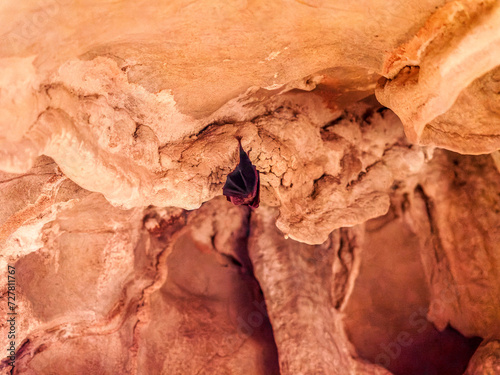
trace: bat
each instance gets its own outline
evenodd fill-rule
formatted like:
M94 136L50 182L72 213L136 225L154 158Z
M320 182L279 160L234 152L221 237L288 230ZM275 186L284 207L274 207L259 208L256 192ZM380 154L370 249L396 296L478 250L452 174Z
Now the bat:
M223 194L227 199L235 205L247 205L256 209L259 205L260 199L260 180L259 173L256 168L251 162L247 154L243 149L241 143L241 137L236 137L239 144L239 163L235 169L235 170L228 174L223 190Z

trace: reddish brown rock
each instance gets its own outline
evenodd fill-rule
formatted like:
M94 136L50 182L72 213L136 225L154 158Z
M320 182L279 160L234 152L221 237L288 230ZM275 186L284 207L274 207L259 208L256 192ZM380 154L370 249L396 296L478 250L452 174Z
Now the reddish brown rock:
M409 201L403 197L393 197L391 208L387 215L366 222L363 240L363 245L360 250L361 264L351 297L347 303L344 319L348 336L362 358L385 367L397 375L443 374L454 375L462 375L481 338L468 339L449 327L441 331L437 330L427 317L430 299L429 285L427 284L420 254L422 250L419 239L419 233L415 233L407 221L405 216L409 207Z
M436 152L432 162L426 166L426 170L411 195L410 220L420 239L422 260L431 292L429 318L439 329L443 329L449 324L468 336L480 336L486 338L498 338L500 334L500 271L498 264L500 253L500 196L499 192L500 176L491 159L486 156L468 157L442 151Z
M470 362L465 375L493 374L500 372L500 345L498 341L492 341L480 346L474 355Z
M499 132L498 82L500 5L492 0L329 1L305 0L286 2L205 0L194 2L140 2L49 0L7 1L0 8L0 279L7 280L8 264L16 267L17 328L15 347L18 374L279 374L355 374L388 373L381 364L397 375L424 372L461 373L480 340L484 340L468 365L467 374L495 371L500 318L499 285ZM238 162L236 135L262 176L260 209L231 206L221 195L226 176ZM379 346L394 348L397 343L402 351L395 359ZM12 373L4 350L0 372ZM2 301L9 297L8 282L0 282ZM492 154L474 157L455 154L434 147L470 154ZM8 303L1 303L0 314L7 317ZM1 319L2 332L7 332L10 323ZM2 348L8 348L6 335L1 335Z
M109 205L101 198L91 194L70 209L61 211L52 225L52 237L44 239L43 248L23 257L15 263L18 304L16 373L51 373L55 371L59 374L92 373L183 374L190 373L279 374L276 350L263 299L258 285L251 273L251 266L241 246L246 246L247 210L233 206L222 198L210 202L192 215L178 209L120 210ZM259 323L255 325L254 310L259 307ZM231 249L230 253L219 252L218 248ZM214 232L202 227L208 224ZM3 371L8 369L4 360Z
M313 246L285 239L273 225L276 215L273 210L261 209L252 217L249 244L249 250L256 277L262 288L267 305L278 349L281 374L388 374L384 369L374 365L370 365L354 358L354 352L344 332L342 320L342 311L349 297L355 279L359 270L359 234L357 230L344 230L334 232L324 244Z

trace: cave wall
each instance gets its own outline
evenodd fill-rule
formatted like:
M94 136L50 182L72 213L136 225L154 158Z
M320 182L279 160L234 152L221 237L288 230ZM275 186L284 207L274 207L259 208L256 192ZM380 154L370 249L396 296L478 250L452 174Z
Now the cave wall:
M499 372L500 308L500 90L500 4L495 0L415 1L235 1L156 1L30 0L0 4L0 271L2 301L8 301L8 266L16 266L16 373L37 374L114 373L211 374L371 374L450 373L485 374ZM238 163L236 136L242 136L242 144L261 176L261 208L233 207L221 195L226 176ZM9 346L7 320L2 320L1 348ZM1 361L0 372L11 373L7 356ZM8 316L8 302L1 303L1 316Z

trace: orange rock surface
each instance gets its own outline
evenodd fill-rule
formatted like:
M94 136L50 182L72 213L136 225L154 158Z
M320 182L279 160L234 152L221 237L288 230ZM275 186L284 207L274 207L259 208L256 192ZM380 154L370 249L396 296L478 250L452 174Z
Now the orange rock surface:
M5 0L0 6L0 325L0 374L319 374L472 375L500 373L500 2L492 0L250 1L181 1ZM242 145L261 174L261 206L257 209L232 205L221 195L226 176L238 163L236 135L242 137Z

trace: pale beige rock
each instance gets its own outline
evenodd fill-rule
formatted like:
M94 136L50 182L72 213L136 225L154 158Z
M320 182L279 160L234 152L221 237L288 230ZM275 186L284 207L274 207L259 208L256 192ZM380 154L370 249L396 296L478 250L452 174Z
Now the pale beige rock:
M17 373L28 374L278 374L295 373L383 374L388 371L359 359L377 361L373 346L408 326L369 317L360 286L377 284L378 273L390 264L402 268L392 274L395 285L406 277L414 282L414 295L398 285L391 291L408 307L430 305L427 318L444 332L425 337L446 337L448 324L463 334L487 338L469 365L469 373L487 372L496 365L500 315L498 172L499 129L498 84L500 5L494 0L329 1L305 0L287 2L202 0L194 2L170 1L124 2L109 0L11 0L0 3L0 278L6 279L6 264L15 264L18 271L18 302ZM220 194L226 177L238 163L236 135L243 136L243 146L261 173L261 208L232 207ZM390 299L387 284L372 307L375 317L386 312L383 298ZM434 146L471 154L492 153L491 157L461 157L438 150L432 160ZM361 256L388 256L363 271ZM409 311L391 300L396 321ZM456 331L451 341L438 341L455 346L466 340ZM393 372L408 374L410 367L400 361ZM364 336L351 327L373 324ZM407 357L434 366L432 351L426 359ZM5 357L0 372L11 373ZM7 305L1 304L0 313L5 317ZM0 293L5 296L6 286L0 282ZM350 345L344 324L355 346ZM389 254L405 247L396 257Z
M42 247L11 262L16 268L17 317L16 346L17 352L16 373L50 374L102 373L107 374L222 374L279 374L276 350L264 303L257 284L250 271L251 264L240 247L245 245L248 208L236 207L222 199L216 199L191 214L179 209L144 209L123 210L113 207L97 194L93 193L58 213L55 219L43 227ZM210 222L215 229L213 245L206 246L199 232L209 238L213 234L198 225ZM260 323L254 326L251 315L258 306ZM10 370L5 360L0 366L1 372ZM218 253L218 246L232 251L228 254ZM5 315L5 303L0 312Z
M282 375L327 374L390 374L381 367L367 364L353 358L353 350L344 332L341 312L348 298L359 269L359 258L358 249L360 245L359 230L350 229L334 232L324 244L316 246L307 245L284 238L273 225L277 211L269 209L261 209L252 216L252 228L249 240L249 252L254 268L255 274L263 290L279 354L280 370Z
M386 212L389 204L386 191L393 181L417 170L423 155L402 155L404 167L393 149L384 161L354 155L375 147L376 131L359 136L354 129L336 136L347 139L346 148L361 140L362 150L337 152L341 145L320 141L315 126L324 126L350 104L373 92L378 72L392 78L406 64L420 65L419 88L427 82L447 88L438 97L449 101L448 109L463 88L488 69L495 59L496 33L489 27L495 24L499 6L489 2L480 3L455 1L445 5L431 1L361 4L294 2L285 6L256 2L220 7L211 2L136 5L111 2L91 3L54 0L39 8L35 2L4 4L5 12L16 15L2 20L7 35L0 41L2 64L9 72L1 98L8 113L2 127L6 132L13 120L24 121L12 135L3 136L0 168L8 172L25 173L40 153L53 157L67 177L88 190L100 192L113 204L127 208L149 205L194 208L218 194L225 175L234 167L229 136L235 132L224 129L224 124L259 132L255 163L263 172L263 205L281 206L278 227L297 240L320 244L335 227L354 225ZM457 70L460 61L475 66L453 80L447 79ZM285 151L283 158L274 155L277 144L266 141L268 131ZM301 36L281 31L292 25L301 25ZM12 102L24 105L21 119L12 112ZM196 147L178 152L192 142L193 136L201 142ZM361 173L367 175L360 182L346 188ZM463 142L448 143L446 147L462 149ZM279 9L280 18L270 21L268 15ZM393 104L389 104L403 119L408 131L407 119ZM456 26L470 15L471 25ZM285 153L304 153L296 160ZM286 125L298 115L298 123L291 127ZM189 164L201 156L206 163ZM404 90L395 85L396 95L403 95ZM418 102L412 93L405 101ZM451 45L440 52L441 46L451 40ZM377 115L367 115L378 124ZM274 113L282 105L283 115ZM461 87L447 86L448 80ZM477 107L488 106L480 99ZM497 146L490 139L488 148ZM70 21L72 33L65 27ZM425 116L424 125L432 119ZM316 95L304 95L312 90Z
M341 109L351 100L362 97L370 90L371 80L351 90L348 85L357 71L350 71L342 86L331 92L332 79L341 73L332 71L311 79L320 90L313 96L291 90L275 97L256 92L239 98L252 106L241 122L210 125L194 139L190 138L173 142L171 138L162 137L156 126L158 119L146 120L146 108L151 108L151 94L139 91L130 108L114 110L130 101L123 98L123 86L130 90L110 60L96 59L92 63L70 64L73 73L65 84L55 83L47 89L47 96L51 98L51 108L43 113L21 142L27 146L22 165L17 165L17 172L30 165L36 156L42 152L54 158L66 176L88 190L101 192L112 204L128 207L148 205L175 206L190 209L198 207L204 201L220 194L225 177L235 167L236 143L231 136L238 134L244 137L244 145L262 177L262 203L280 207L279 228L293 238L310 243L322 243L333 229L346 225L352 225L384 213L388 207L388 189L394 180L416 172L424 162L423 154L417 149L410 150L404 139L399 120L389 112L375 112L371 101ZM9 170L16 169L19 143L6 151L3 168ZM324 105L329 94L342 98L335 104ZM229 103L227 114L237 113L238 105ZM95 97L93 93L103 90L108 93ZM110 82L121 82L110 89ZM80 72L85 65L87 73Z
M500 254L500 175L490 158L486 156L469 157L438 151L423 173L419 183L411 194L411 214L409 220L420 237L422 261L431 290L431 299L428 317L439 329L443 329L449 324L468 336L479 336L485 338L500 338L500 270L498 266Z
M13 262L31 252L39 249L42 243L44 225L54 221L58 213L62 210L71 208L74 203L89 194L65 177L51 158L40 157L33 168L29 173L18 175L0 173L1 178L0 183L1 188L0 203L2 207L0 214L0 245L2 249L0 260L1 272L5 272L7 262Z
M480 154L492 152L500 148L500 94L500 68L496 68L475 80L461 92L453 106L444 114L437 117L426 125L420 139L421 144L434 145L461 153L474 154Z
M277 222L278 228L292 238L309 243L322 243L333 229L343 226L350 226L386 212L389 206L389 189L394 181L415 173L422 167L425 159L424 150L407 145L398 119L389 111L374 112L370 104L377 105L368 101L347 108L338 118L319 129L308 116L297 111L294 107L281 106L272 114L260 116L253 121L212 127L201 137L193 141L187 141L161 149L161 164L180 171L170 179L176 184L174 190L190 190L190 197L203 196L206 190L204 179L211 183L208 193L215 195L220 187L217 183L236 166L237 142L230 136L238 134L243 137L243 146L261 174L262 205L279 206L281 212ZM232 160L226 160L225 150L233 148ZM217 139L228 139L223 143L216 144ZM226 164L233 167L222 169Z
M393 110L402 119L408 139L414 143L443 147L459 152L474 154L489 153L500 148L498 97L498 66L500 62L500 4L496 1L457 0L448 3L433 14L419 32L408 42L394 50L384 63L383 74L388 79L380 79L376 93L379 101Z
M8 130L1 135L0 140L6 140L10 142L16 142L20 140L28 129L35 121L40 112L44 110L46 103L43 96L39 95L39 78L33 63L36 56L24 57L17 57L13 57L0 59L0 128Z
M418 237L409 231L421 218L403 192L421 179L429 184L438 164L443 166L436 177L441 184L447 183L440 174L453 175L453 155L436 151L435 159L400 187L402 199L387 217L367 222L368 233L360 227L335 231L324 245L311 246L286 239L274 226L277 210L263 207L253 211L245 207L235 207L220 196L190 214L178 209L121 210L110 205L96 193L81 195L81 189L66 191L80 198L70 207L65 207L43 228L42 247L17 258L19 308L24 314L18 325L21 339L28 338L18 348L18 369L24 373L49 373L55 369L62 374L118 371L122 373L237 373L278 374L276 349L283 374L319 373L388 374L386 370L360 360L344 332L346 314L351 333L353 325L362 330L363 314L352 314L352 305L358 312L368 299L380 299L364 316L388 330L384 335L365 335L376 341L383 337L399 337L397 330L409 330L408 323L394 327L375 316L388 313L382 296L389 290L369 281L382 295L360 294L355 288L362 256L375 273L386 267L396 266L407 258L399 246L406 246L412 260L390 277L411 278L417 298L407 295L408 284L395 285L391 293L416 304L398 312L402 319L415 309L419 325L425 314L419 306L425 303L427 296L415 251L427 252L427 241L419 242ZM472 307L474 322L492 326L488 316L477 312L495 299L486 292L482 301L470 300L459 306L462 312ZM483 172L497 173L488 157L461 157L466 162L463 173L476 179L490 179L495 175L471 173L465 166L485 165ZM398 252L398 257L376 261L375 247L386 244L385 253ZM44 177L45 169L37 167L27 176L19 176L10 182L29 183L23 179ZM38 162L51 172L46 179L53 175L54 163L45 157ZM392 242L383 239L401 230L406 234ZM252 276L253 269L264 293L265 303ZM443 291L431 280L431 290ZM385 364L376 351L374 361ZM274 332L273 338L267 318L268 313ZM250 259L246 251L248 230ZM467 287L475 288L475 280L470 280ZM359 354L359 339L354 341ZM65 300L65 304L47 302ZM472 193L471 199L483 197ZM480 360L486 367L489 360Z
M142 4L110 1L98 1L50 0L42 4L35 0L28 0L21 3L12 1L2 3L0 24L3 36L0 42L0 57L23 56L36 56L34 66L44 80L70 59L81 56L87 60L101 55L114 59L127 75L129 81L140 85L152 93L170 89L181 113L198 118L205 117L252 86L265 87L292 82L330 67L353 66L380 71L387 51L393 50L419 28L442 1L430 0L404 2L379 0L361 3L312 1L296 1L292 2L238 1L229 5L223 1L208 0L192 3L177 1L166 3L157 0Z

